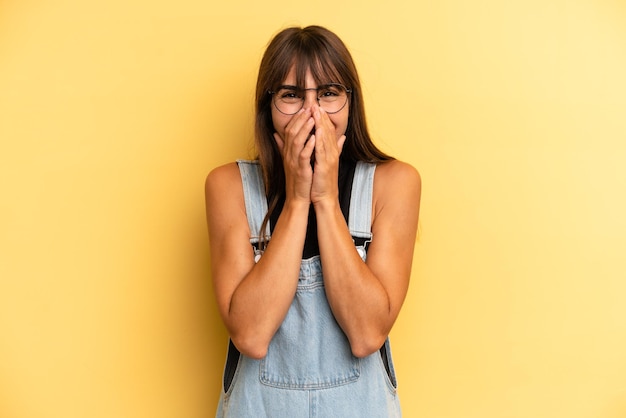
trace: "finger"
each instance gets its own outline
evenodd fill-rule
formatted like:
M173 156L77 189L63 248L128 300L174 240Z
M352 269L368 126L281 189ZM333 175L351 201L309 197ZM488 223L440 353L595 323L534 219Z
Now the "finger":
M295 140L303 141L307 139L308 134L314 126L314 121L311 117L310 110L301 109L290 121L285 128L285 136L289 138L293 138ZM306 135L303 133L306 132Z
M325 124L325 122L330 122L328 115L324 112L322 108L318 106L313 106L312 111L312 117L314 118L316 125L316 127L321 126Z
M322 128L316 128L316 130L315 134L316 138L320 139L316 141L315 148L315 155L320 158L326 153L326 149L325 136L324 132Z
M341 135L341 136L337 142L337 146L339 153L341 153L346 140L346 135Z
M324 109L320 107L316 107L313 111L313 117L315 121L316 131L319 129L322 135L318 135L319 139L322 139L321 136L330 135L334 136L335 127L328 114ZM323 139L326 140L325 136Z
M302 154L308 158L309 160L312 155L314 151L317 147L316 146L316 138L315 134L312 134L307 141L304 147L303 152Z
M316 116L320 123L324 124L328 124L332 125L332 122L329 115L322 107L316 106L315 105L316 110L315 108L314 115Z

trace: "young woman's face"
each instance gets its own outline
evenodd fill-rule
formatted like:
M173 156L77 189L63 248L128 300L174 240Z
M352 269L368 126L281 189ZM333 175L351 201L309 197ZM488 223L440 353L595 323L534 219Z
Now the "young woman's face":
M350 98L348 93L347 101L343 107L335 113L328 113L327 111L328 116L335 128L335 135L338 140L346 132L348 124L349 114ZM271 106L271 112L274 128L281 138L285 138L285 128L294 116L279 111L275 102L278 98L273 96ZM304 94L304 101L303 108L308 109L315 105L319 106L317 90L306 90ZM296 72L295 67L293 65L282 84L284 86L296 86ZM319 87L311 74L310 70L307 70L305 78L305 86L297 86L307 89L315 89ZM321 108L324 108L324 104L322 104ZM334 94L329 92L328 94Z

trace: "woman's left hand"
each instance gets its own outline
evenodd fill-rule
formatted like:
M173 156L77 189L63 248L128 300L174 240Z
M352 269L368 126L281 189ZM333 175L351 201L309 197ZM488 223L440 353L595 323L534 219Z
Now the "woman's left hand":
M313 106L312 113L315 123L315 132L313 136L315 139L314 166L312 186L311 191L311 203L316 204L327 200L334 201L338 201L338 174L339 158L346 139L345 134L338 137L334 125L325 111L318 106Z

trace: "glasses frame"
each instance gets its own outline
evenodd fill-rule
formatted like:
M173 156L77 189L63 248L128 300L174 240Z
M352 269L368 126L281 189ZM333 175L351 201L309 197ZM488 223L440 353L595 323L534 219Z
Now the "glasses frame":
M295 91L300 91L305 93L308 91L316 91L318 94L321 89L323 89L330 87L340 87L345 90L347 95L345 103L338 110L331 112L324 110L328 114L335 114L343 110L348 102L353 89L347 87L342 84L338 83L327 83L319 86L315 88L306 88L302 89L295 86L285 85L280 86L278 90L284 88L291 89ZM288 113L284 112L280 109L276 103L275 94L279 92L277 91L268 90L268 94L272 95L272 102L275 108L281 113L285 115L291 116L296 114L303 108L304 104L304 98L302 99L302 103L300 108L296 111L292 113ZM319 101L320 99L316 93L316 98L317 104L321 106Z

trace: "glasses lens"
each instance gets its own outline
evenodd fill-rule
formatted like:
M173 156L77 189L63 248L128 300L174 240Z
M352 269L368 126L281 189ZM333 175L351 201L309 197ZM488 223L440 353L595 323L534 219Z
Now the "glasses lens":
M318 90L318 101L321 107L328 113L337 113L347 104L348 94L346 88L339 84L328 84L330 85L321 86Z
M297 113L302 107L304 102L304 93L301 89L287 88L280 88L274 95L274 101L275 105L279 111L283 113L288 115Z

